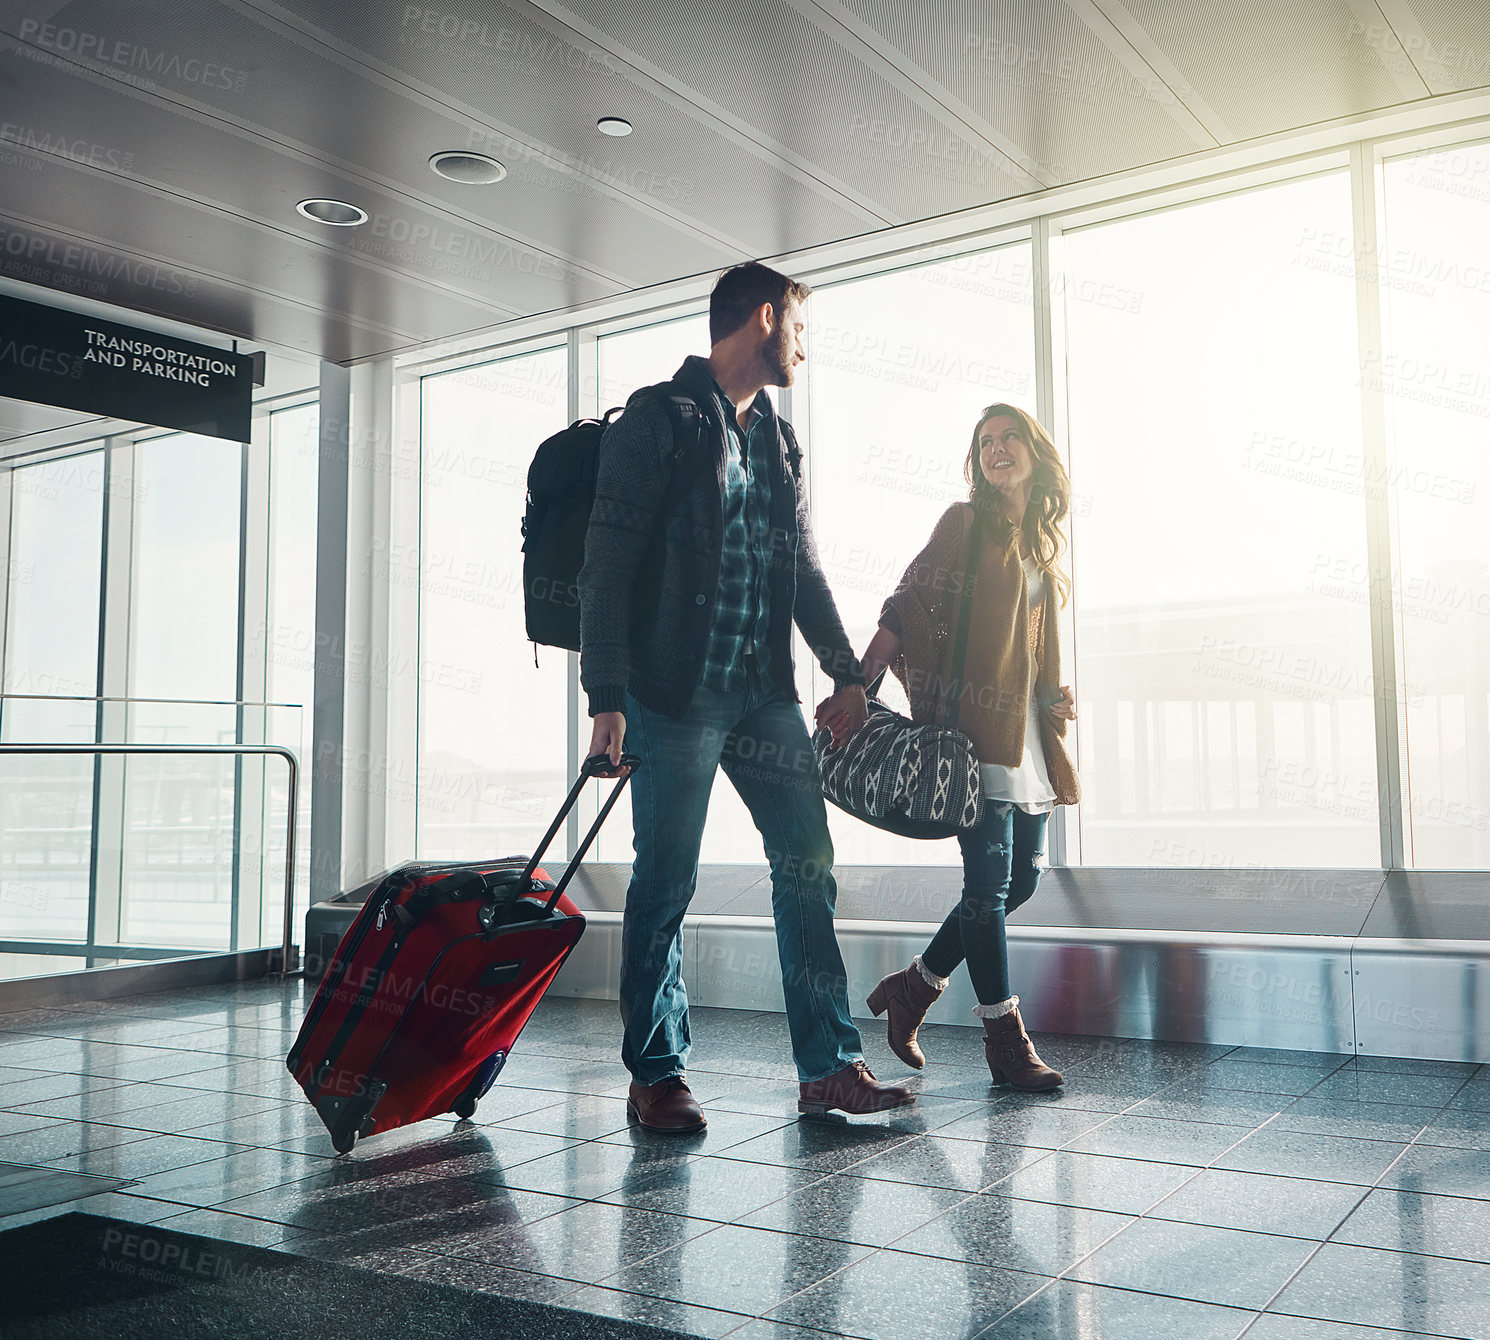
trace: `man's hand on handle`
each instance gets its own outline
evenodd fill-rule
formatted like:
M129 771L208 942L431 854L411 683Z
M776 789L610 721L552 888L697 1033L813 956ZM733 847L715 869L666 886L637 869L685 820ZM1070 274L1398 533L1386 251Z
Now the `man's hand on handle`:
M609 756L612 768L619 768L626 725L624 713L618 712L599 712L593 719L592 736L588 752L589 757L604 753Z

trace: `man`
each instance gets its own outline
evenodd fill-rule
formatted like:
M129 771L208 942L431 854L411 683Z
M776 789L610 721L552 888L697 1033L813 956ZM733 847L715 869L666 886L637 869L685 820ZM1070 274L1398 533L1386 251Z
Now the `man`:
M680 977L681 922L695 889L700 846L715 769L722 765L762 834L771 870L773 910L802 1112L872 1112L913 1102L909 1090L879 1084L866 1067L847 1005L846 973L832 926L836 895L824 801L794 681L791 642L793 621L836 686L831 705L856 729L867 713L862 677L821 568L807 523L795 438L762 388L789 387L804 356L802 304L810 289L767 267L751 262L725 272L710 295L710 356L687 358L668 389L697 403L701 425L698 441L679 442L666 392L640 390L603 440L580 585L581 675L594 723L590 752L619 760L622 744L643 759L631 791L636 855L625 908L620 986L624 1062L632 1074L627 1109L644 1125L662 1131L700 1130L707 1122L684 1077L690 1042L686 989Z

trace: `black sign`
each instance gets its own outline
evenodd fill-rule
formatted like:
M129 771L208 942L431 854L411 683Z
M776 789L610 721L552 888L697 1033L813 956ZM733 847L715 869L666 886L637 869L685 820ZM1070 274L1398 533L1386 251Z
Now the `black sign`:
M253 374L252 357L0 295L0 396L243 442L249 441Z

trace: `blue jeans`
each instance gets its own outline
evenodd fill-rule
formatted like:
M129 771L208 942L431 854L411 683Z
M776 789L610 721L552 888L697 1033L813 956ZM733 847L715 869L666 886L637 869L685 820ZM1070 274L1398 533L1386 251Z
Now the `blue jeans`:
M928 969L939 977L948 977L965 958L979 1004L995 1004L1010 998L1005 917L1033 895L1041 876L1048 814L1030 814L1009 803L988 801L980 828L958 836L964 860L964 894L920 957Z
M631 781L635 860L625 908L619 993L624 1032L622 1059L638 1084L649 1085L684 1071L690 1047L687 992L681 977L681 924L696 887L700 846L715 771L722 765L762 835L772 880L772 905L793 1054L801 1082L822 1079L862 1057L860 1036L849 1015L846 974L833 926L837 887L830 871L833 856L819 774L800 707L782 691L759 683L752 675L748 688L727 692L699 687L683 719L658 714L627 695L625 746L644 760Z

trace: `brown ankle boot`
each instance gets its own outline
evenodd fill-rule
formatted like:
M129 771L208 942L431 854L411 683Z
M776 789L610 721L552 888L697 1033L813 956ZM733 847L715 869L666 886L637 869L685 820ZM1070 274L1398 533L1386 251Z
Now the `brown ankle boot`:
M1062 1074L1043 1064L1026 1032L1016 1004L1008 1013L996 1018L984 1018L985 1054L993 1080L998 1084L1007 1083L1018 1089L1038 1091L1050 1090L1063 1085Z
M914 1069L923 1069L926 1059L917 1042L917 1031L932 1004L939 998L941 991L926 981L918 965L914 962L906 970L886 976L869 995L867 1004L876 1017L888 1011L887 1028L889 1046L897 1057Z

